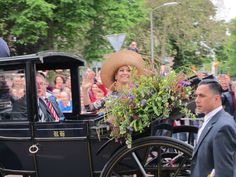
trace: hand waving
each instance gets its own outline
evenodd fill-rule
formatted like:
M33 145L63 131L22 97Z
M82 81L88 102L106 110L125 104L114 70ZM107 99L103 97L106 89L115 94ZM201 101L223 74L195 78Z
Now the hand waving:
M82 86L83 91L84 90L88 90L92 85L94 83L94 79L95 75L94 71L92 71L92 70L88 68L84 76L83 75Z

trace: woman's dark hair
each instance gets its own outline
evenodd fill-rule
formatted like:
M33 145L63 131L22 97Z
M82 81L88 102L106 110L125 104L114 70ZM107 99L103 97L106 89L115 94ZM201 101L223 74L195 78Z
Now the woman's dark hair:
M64 85L66 81L66 80L64 76L62 75L56 75L54 79L54 84L56 84L56 80L58 77L62 78Z

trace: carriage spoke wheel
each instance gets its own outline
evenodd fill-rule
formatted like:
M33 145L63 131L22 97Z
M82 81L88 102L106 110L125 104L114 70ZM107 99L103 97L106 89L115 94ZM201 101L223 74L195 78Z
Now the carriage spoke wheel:
M168 137L157 137L147 137L139 139L133 142L132 147L130 149L125 146L118 150L110 159L106 164L103 169L101 173L100 177L190 177L190 167L192 151L192 146L181 141Z

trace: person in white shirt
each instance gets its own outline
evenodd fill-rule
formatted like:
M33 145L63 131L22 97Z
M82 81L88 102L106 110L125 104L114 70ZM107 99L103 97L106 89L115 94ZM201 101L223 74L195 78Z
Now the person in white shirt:
M197 140L197 144L195 145L192 157L191 170L191 177L206 177L210 176L219 177L235 177L234 170L236 167L236 125L231 115L224 111L222 106L221 95L222 89L220 85L216 80L212 79L207 79L201 81L198 86L196 92L196 97L195 99L197 111L205 114L203 126L199 130Z

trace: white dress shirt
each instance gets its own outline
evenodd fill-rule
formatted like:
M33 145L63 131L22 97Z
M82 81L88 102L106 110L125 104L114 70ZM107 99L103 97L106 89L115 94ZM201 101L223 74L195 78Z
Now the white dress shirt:
M218 107L204 116L204 121L200 129L198 130L197 141L197 143L203 130L206 126L207 124L211 119L214 115L222 109L224 108L221 106Z

